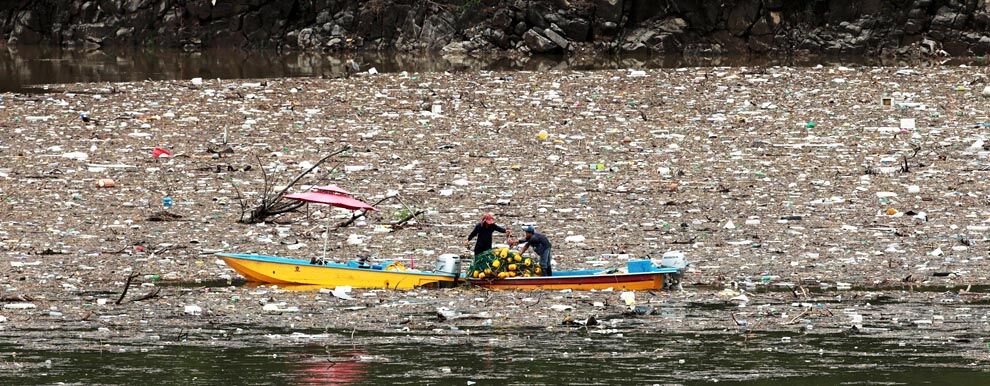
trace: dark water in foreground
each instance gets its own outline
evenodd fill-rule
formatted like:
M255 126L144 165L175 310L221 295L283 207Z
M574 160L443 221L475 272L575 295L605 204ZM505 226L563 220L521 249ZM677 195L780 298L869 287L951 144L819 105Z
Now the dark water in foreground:
M540 332L509 343L497 334L484 334L453 341L435 337L416 342L396 336L395 343L386 343L324 346L316 340L302 345L225 348L197 346L115 346L104 351L31 351L9 344L0 346L0 385L82 384L207 385L258 385L279 384L292 385L473 384L647 384L822 385L986 385L990 380L988 370L960 356L954 343L915 337L905 340L835 335L758 334L745 338L736 334L664 335L621 336L577 333L551 335Z
M483 58L380 52L352 53L323 53L279 52L263 50L212 49L200 52L186 52L174 49L136 48L121 48L93 51L40 46L0 47L0 91L39 92L44 90L37 85L85 82L113 82L202 78L261 78L317 76L340 77L348 73L347 60L358 62L361 72L373 67L382 72L419 72L475 70L526 70L530 71L711 66L811 65L835 63L881 65L902 65L915 64L892 59L875 59L860 57L758 58L748 57L670 57L639 55L601 56L582 58L552 56L517 58ZM949 64L984 64L980 59L953 59Z

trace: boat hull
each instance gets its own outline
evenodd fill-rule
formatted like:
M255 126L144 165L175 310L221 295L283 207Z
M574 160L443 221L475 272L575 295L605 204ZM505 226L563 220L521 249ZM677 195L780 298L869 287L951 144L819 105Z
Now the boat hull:
M311 264L307 261L302 260L260 255L242 254L219 254L220 258L229 266L249 281L268 284L320 286L325 287L348 286L359 288L378 288L406 290L423 287L439 287L456 285L457 276L452 274L421 272L412 272L390 271L353 267L342 264L331 263L324 265Z
M491 289L508 290L604 290L608 289L632 291L643 290L659 290L663 288L666 272L645 272L643 273L584 275L576 275L533 277L518 277L494 280L476 279L470 278L466 280L471 284Z

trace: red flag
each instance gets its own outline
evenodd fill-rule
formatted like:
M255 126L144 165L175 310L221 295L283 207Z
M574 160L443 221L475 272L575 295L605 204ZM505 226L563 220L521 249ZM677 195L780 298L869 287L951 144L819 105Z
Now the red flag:
M155 159L161 158L159 157L164 157L168 158L173 156L171 152L166 149L160 147L156 147L153 149L152 156Z

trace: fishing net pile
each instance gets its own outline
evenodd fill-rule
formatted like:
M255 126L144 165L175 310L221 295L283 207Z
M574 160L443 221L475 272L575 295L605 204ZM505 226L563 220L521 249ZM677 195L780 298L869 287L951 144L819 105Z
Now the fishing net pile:
M526 277L541 276L541 269L537 261L527 257L524 257L517 251L506 248L498 248L483 252L475 256L473 261L467 273L471 278L492 280L515 277Z

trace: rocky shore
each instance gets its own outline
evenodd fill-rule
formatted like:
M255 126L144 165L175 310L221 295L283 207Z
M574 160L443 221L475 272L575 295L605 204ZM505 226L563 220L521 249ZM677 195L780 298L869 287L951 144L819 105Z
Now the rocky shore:
M467 55L501 53L513 55L566 54L585 51L613 53L637 52L668 55L724 55L729 54L911 56L981 56L990 51L990 3L984 0L944 1L935 0L865 1L831 0L791 2L768 0L681 1L607 0L452 0L430 1L398 0L289 0L283 1L175 0L34 1L8 0L0 4L0 44L17 45L40 43L96 49L113 45L175 47L196 50L206 47L260 47L315 51L381 50L430 51Z

